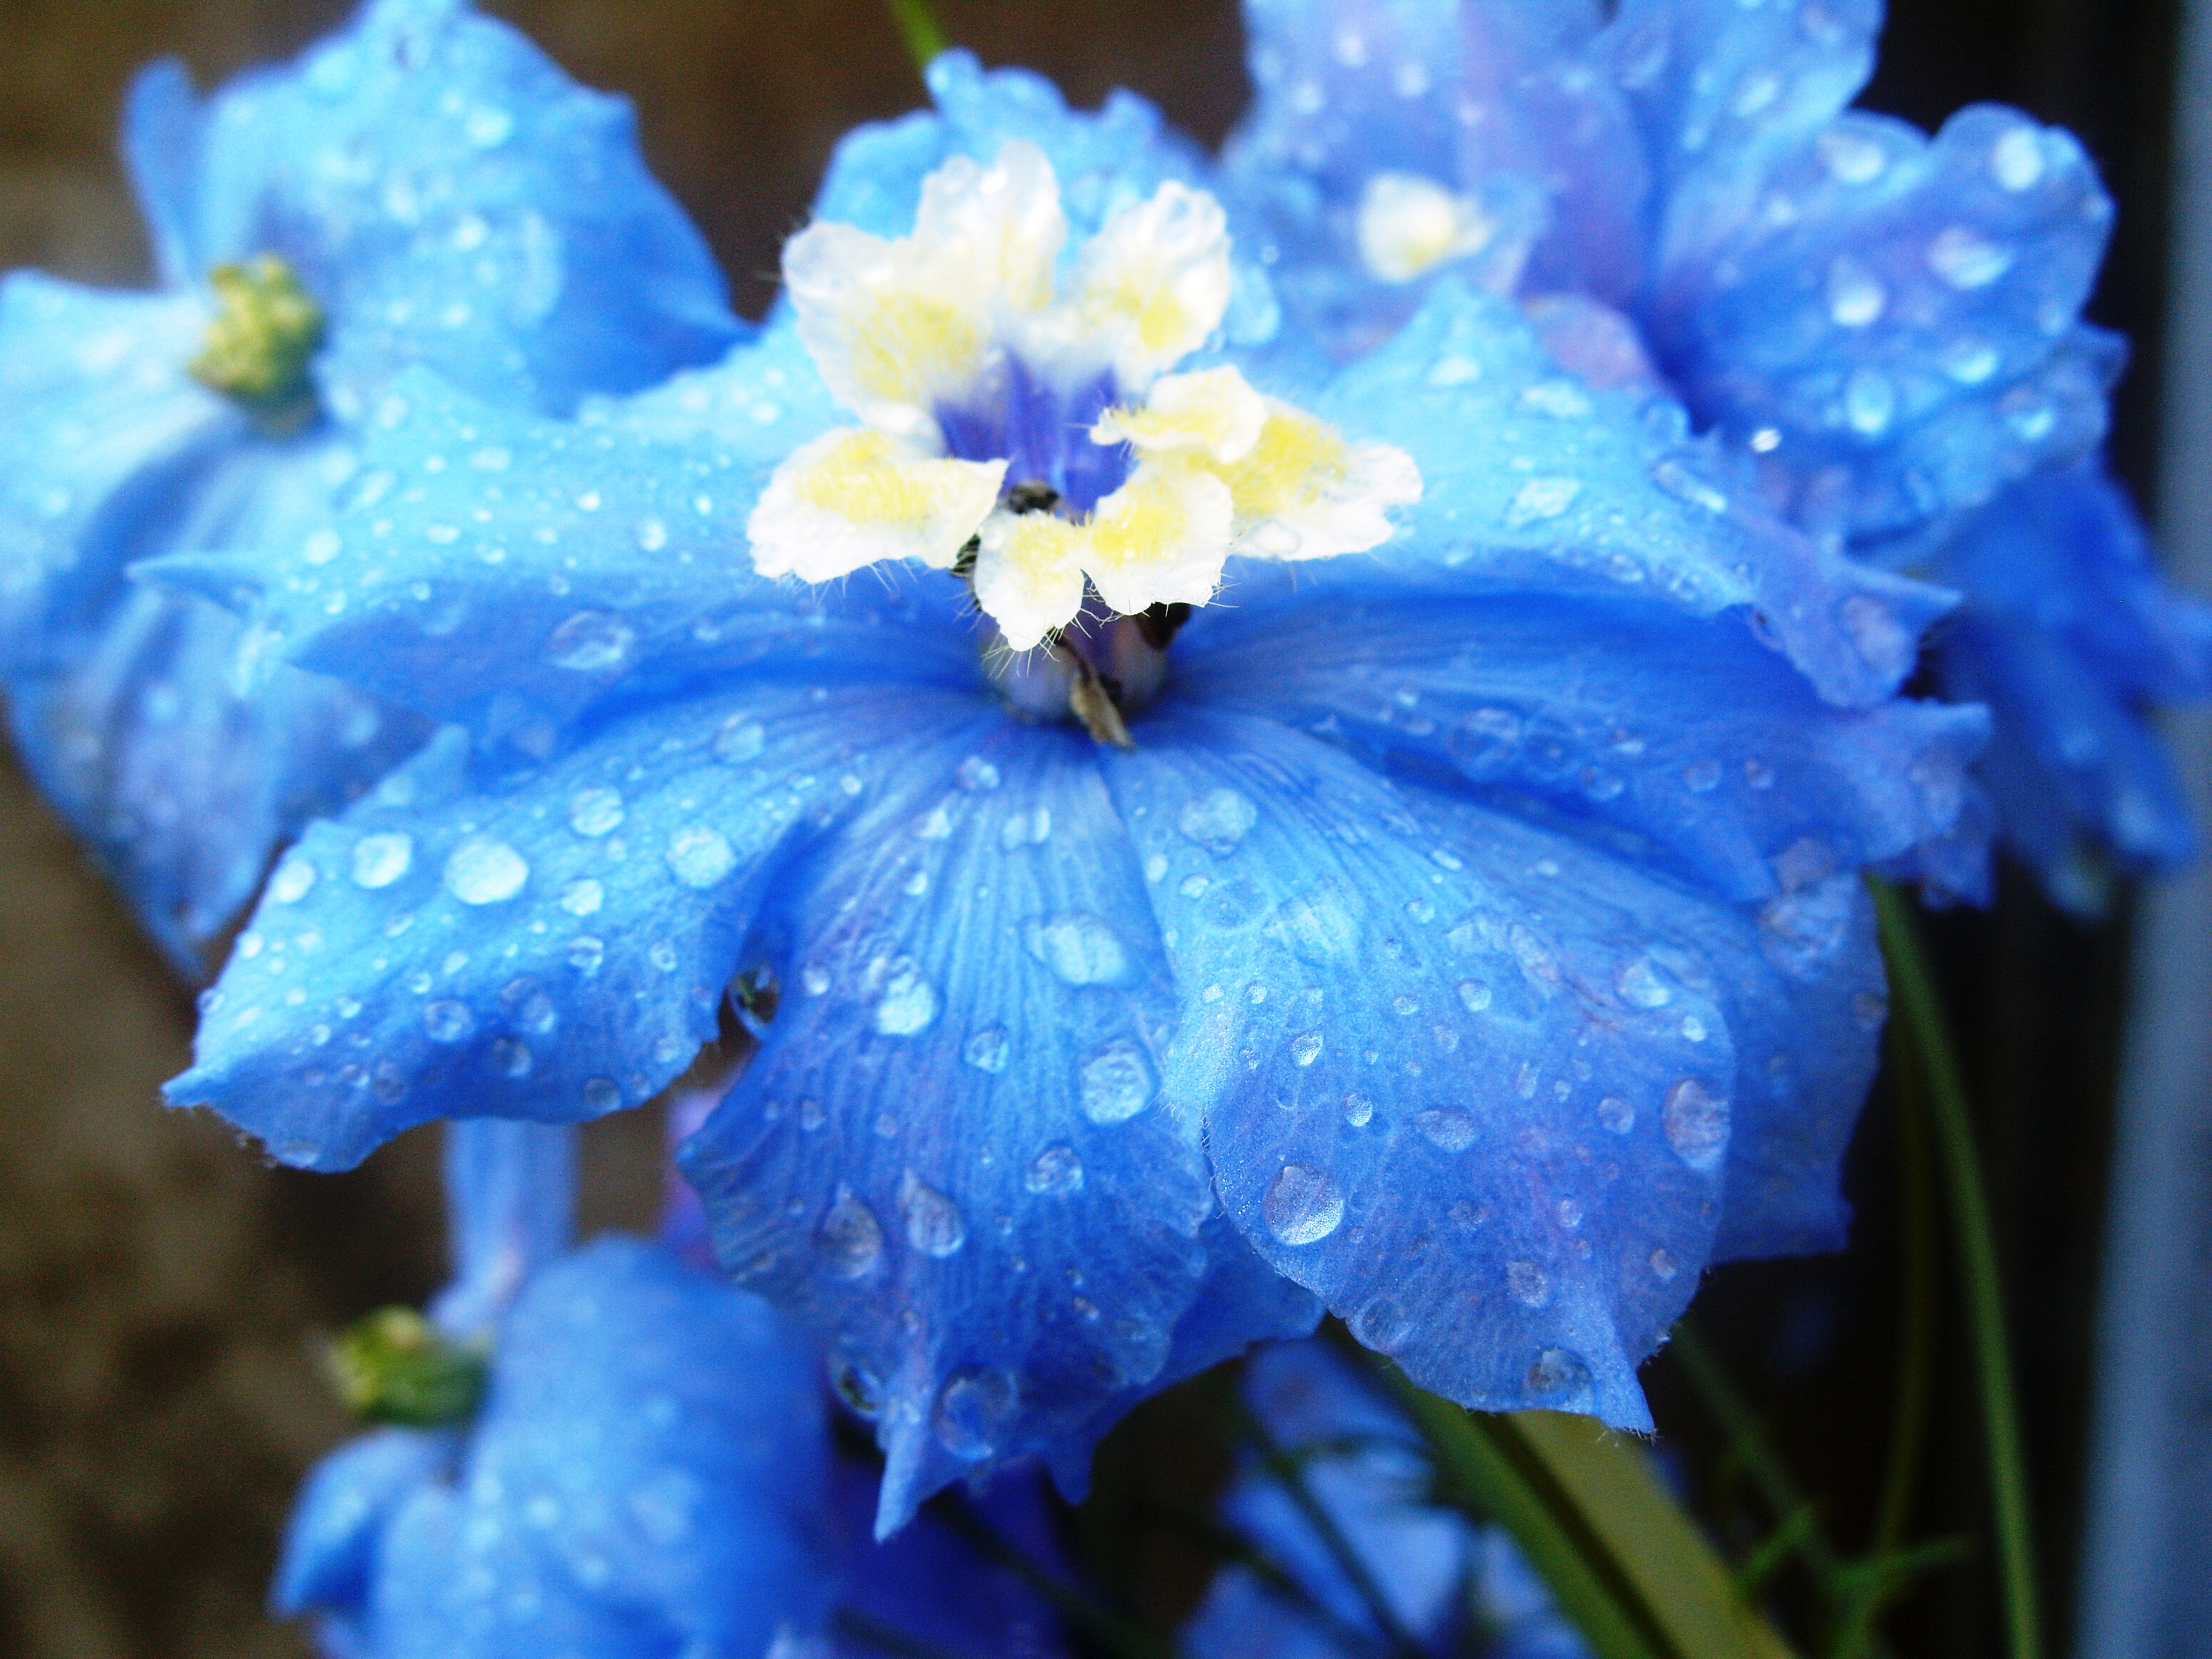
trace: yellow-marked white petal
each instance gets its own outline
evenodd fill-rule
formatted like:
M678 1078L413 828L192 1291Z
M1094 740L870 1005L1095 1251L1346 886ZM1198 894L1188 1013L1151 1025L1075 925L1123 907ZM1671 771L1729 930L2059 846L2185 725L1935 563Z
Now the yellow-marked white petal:
M1230 240L1223 210L1211 196L1172 181L1163 184L1150 199L1115 213L1082 250L1071 304L1085 336L1111 351L1110 362L1122 389L1136 391L1205 342L1223 319L1231 293Z
M927 437L935 433L933 406L958 399L975 386L993 362L996 341L975 295L931 277L909 241L888 241L842 223L823 222L799 233L784 247L785 286L798 313L799 333L828 387L841 402L872 424L900 434Z
M1127 443L1141 453L1196 452L1218 462L1235 462L1258 442L1267 413L1267 402L1232 366L1165 377L1157 380L1141 406L1109 408L1091 428L1091 439L1099 444Z
M1119 614L1133 615L1160 603L1206 604L1215 592L1231 544L1234 507L1231 492L1219 478L1206 471L1171 462L1140 461L1121 488L1097 502L1082 553L1084 570L1106 605Z
M994 509L1006 467L1004 461L977 463L942 459L872 428L830 431L799 447L778 465L747 524L755 567L764 576L797 575L811 582L828 581L881 560L913 558L936 568L947 568Z
M976 604L994 621L1010 647L1025 651L1036 646L1047 633L1073 621L1084 601L1085 580L1081 561L1087 540L1087 528L1048 513L1010 514L994 514L982 527L973 580Z
M1226 483L1234 499L1237 551L1297 561L1366 550L1381 544L1394 532L1388 508L1418 502L1423 489L1418 467L1402 450L1375 441L1348 444L1330 425L1291 405L1271 400L1267 420L1257 442L1237 461L1210 469Z
M1068 229L1054 171L1042 150L1024 139L1005 144L988 168L969 157L955 157L925 179L912 245L933 282L973 293L988 305L1034 312L1053 298L1054 267Z
M1480 251L1496 235L1498 227L1472 198L1455 193L1421 174L1384 171L1372 176L1364 189L1357 212L1357 238L1362 260L1371 274L1389 283L1413 282L1443 264Z

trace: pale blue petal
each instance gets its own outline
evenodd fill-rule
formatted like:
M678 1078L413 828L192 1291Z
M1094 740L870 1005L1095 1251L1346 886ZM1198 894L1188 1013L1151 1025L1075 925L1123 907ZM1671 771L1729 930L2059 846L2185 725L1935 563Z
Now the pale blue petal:
M454 1432L392 1428L379 1431L349 1443L322 1462L309 1476L289 1519L270 1595L272 1609L281 1617L298 1617L312 1610L357 1615L365 1610L372 1589L380 1538L415 1491L448 1478L457 1462L460 1439Z
M1144 854L1185 1012L1162 1088L1170 1103L1206 1115L1216 1180L1230 1212L1264 1258L1312 1289L1425 1386L1486 1409L1546 1406L1593 1412L1620 1425L1649 1425L1633 1366L1664 1336L1709 1255L1729 1170L1729 1115L1744 1081L1735 1021L1763 963L1747 922L1512 819L1397 787L1312 739L1251 719L1219 715L1146 721L1138 752L1107 763L1117 803ZM1847 1053L1817 1064L1854 1072L1859 1055Z
M2106 388L2120 366L2118 342L2075 324L2100 262L2112 211L2088 159L2071 136L1994 106L1974 106L1955 114L1932 141L1901 123L1872 116L1844 117L1762 179L1762 191L1793 204L1787 224L1761 207L1712 256L1669 275L1656 326L1659 349L1693 410L1738 443L1757 439L1771 487L1792 489L1796 519L1860 540L1898 536L1981 503L2010 482L2091 451L2105 434Z
M11 730L19 752L44 793L129 899L144 927L188 980L207 972L204 952L252 899L278 848L317 816L338 811L425 740L428 725L336 681L281 666L248 696L233 690L243 629L234 616L198 599L127 588L76 666L17 679L9 690Z
M625 697L670 691L703 673L741 666L764 676L975 684L976 652L957 620L958 586L936 572L820 589L754 574L744 526L769 460L705 437L685 442L638 436L611 423L568 424L496 412L419 370L402 378L367 438L362 467L337 526L251 558L188 557L145 567L148 578L195 587L246 609L264 650L544 757L560 741L562 728L619 689Z
M1092 740L1069 727L1028 727L981 705L968 722L912 722L908 759L844 833L781 882L745 953L771 967L782 988L780 1009L743 1077L683 1154L683 1168L707 1203L722 1261L739 1279L827 1332L846 1395L872 1407L888 1461L878 1526L886 1534L943 1485L1082 1431L1102 1406L1157 1379L1207 1264L1197 1236L1211 1205L1195 1119L1155 1097L1175 1004L1134 853L1099 780Z
M202 160L202 116L185 67L176 59L165 59L147 66L134 77L126 97L121 148L140 210L146 222L163 286L173 289L187 288L202 279L210 261L202 257L197 244L197 176Z
M100 292L22 272L0 281L0 393L9 416L0 426L0 670L11 673L65 660L104 620L125 562L165 547L174 492L215 447L238 435L242 421L181 370L197 347L205 313L191 297Z
M204 1012L191 1070L168 1085L172 1102L211 1103L287 1163L320 1169L348 1168L399 1129L437 1117L501 1116L575 1122L644 1101L677 1075L716 1027L716 1012L752 915L789 848L862 806L915 721L965 714L974 704L919 691L831 693L798 688L706 696L616 723L566 758L512 780L472 775L465 747L450 732L337 821L316 823L277 869Z
M1394 578L1433 589L1516 587L1650 595L1697 617L1741 607L1830 702L1858 707L1886 698L1914 667L1921 630L1953 602L1950 596L1831 555L1718 485L1674 406L1628 392L1596 390L1562 373L1512 306L1446 283L1393 342L1346 371L1317 401L1316 409L1351 434L1398 444L1419 465L1425 493L1401 514L1405 528L1375 555ZM1300 567L1309 585L1373 581L1370 561L1340 560Z
M463 1340L491 1329L534 1272L568 1249L571 1237L575 1188L575 1131L569 1126L481 1118L453 1121L445 1127L444 1171L452 1280L431 1306L431 1317L447 1333Z
M1969 766L1987 732L1981 710L1898 701L1849 710L1822 703L1802 678L1732 617L1701 622L1647 601L1525 594L1397 599L1385 583L1318 606L1289 574L1249 569L1229 604L1199 613L1176 640L1177 688L1216 706L1243 708L1323 735L1372 761L1455 773L1502 811L1529 811L1653 867L1668 867L1731 899L1761 899L1814 875L1884 861L1947 834L1960 817Z
M519 32L461 5L377 0L352 27L305 53L295 69L252 76L214 96L204 116L195 252L206 263L276 252L294 265L331 319L331 342L316 367L330 406L346 421L366 416L392 372L408 362L428 363L485 397L559 413L587 392L619 392L653 383L679 366L711 360L741 336L706 244L643 164L628 101L577 86Z

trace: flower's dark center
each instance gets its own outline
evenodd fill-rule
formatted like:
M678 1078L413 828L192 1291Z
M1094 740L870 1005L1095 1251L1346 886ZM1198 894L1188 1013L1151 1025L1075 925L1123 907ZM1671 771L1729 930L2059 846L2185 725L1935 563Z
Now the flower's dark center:
M1031 651L1018 653L995 648L987 654L987 672L1011 704L1034 718L1076 720L1097 740L1126 750L1135 748L1125 717L1149 704L1164 679L1166 652L1194 608L1186 604L1157 604L1134 617L1115 614L1091 589L1078 617ZM1042 481L1029 480L1009 486L1002 499L1006 511L1018 514L1057 511L1069 505L1060 491ZM951 569L956 578L971 584L981 538L970 538Z
M319 410L309 365L327 336L325 315L287 262L264 253L247 263L220 264L209 274L217 307L204 335L201 351L186 367L195 380L240 404L264 429L281 435L295 432L312 422Z

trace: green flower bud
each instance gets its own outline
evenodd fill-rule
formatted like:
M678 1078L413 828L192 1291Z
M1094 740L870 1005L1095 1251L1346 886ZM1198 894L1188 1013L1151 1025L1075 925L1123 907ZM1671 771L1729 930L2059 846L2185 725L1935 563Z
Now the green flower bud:
M487 1356L481 1348L453 1343L415 1310L396 1306L376 1310L346 1329L334 1344L329 1358L332 1377L347 1407L367 1422L433 1428L461 1420L475 1413L487 1379Z

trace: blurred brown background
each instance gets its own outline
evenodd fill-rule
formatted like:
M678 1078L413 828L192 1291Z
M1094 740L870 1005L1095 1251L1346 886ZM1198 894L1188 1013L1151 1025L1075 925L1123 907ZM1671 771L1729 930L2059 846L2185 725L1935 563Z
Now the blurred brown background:
M270 1168L211 1118L164 1113L156 1089L185 1060L190 1002L0 754L0 1655L33 1659L170 1659L305 1654L305 1643L260 1610L277 1531L301 1471L348 1431L315 1369L323 1337L374 1305L423 1297L442 1267L434 1133L410 1134L349 1176L317 1178ZM1993 1101L1990 1155L2021 1342L2056 1632L2066 1624L2123 932L2067 924L2014 880L1994 915L1951 922L1942 938L1978 1091ZM854 123L914 107L921 89L877 0L507 0L495 4L581 79L635 100L651 161L704 228L748 313L766 306L780 239L799 220L833 138ZM2081 131L2121 203L2120 229L2094 313L2145 349L2118 404L2118 459L2131 479L2148 477L2162 262L2172 0L1898 0L1871 103L1931 126L1964 101L2002 98ZM31 264L95 283L144 282L149 253L112 148L121 89L142 61L179 53L204 87L247 64L290 53L349 11L339 0L0 0L0 269ZM1721 1274L1698 1316L1758 1395L1842 1538L1860 1537L1881 1458L1897 1270L1883 1103L1876 1097L1851 1178L1863 1218L1848 1256ZM1186 131L1218 142L1245 99L1235 0L942 0L946 32L992 62L1030 64L1089 105L1117 82L1148 94ZM657 1127L641 1113L595 1128L586 1158L586 1226L642 1224L653 1205ZM1899 1646L1955 1659L1997 1650L1984 1561L1917 1597ZM1947 1385L1922 1532L1972 1531L1981 1526L1972 1395ZM1661 1419L1701 1468L1716 1457L1662 1358L1651 1375Z

